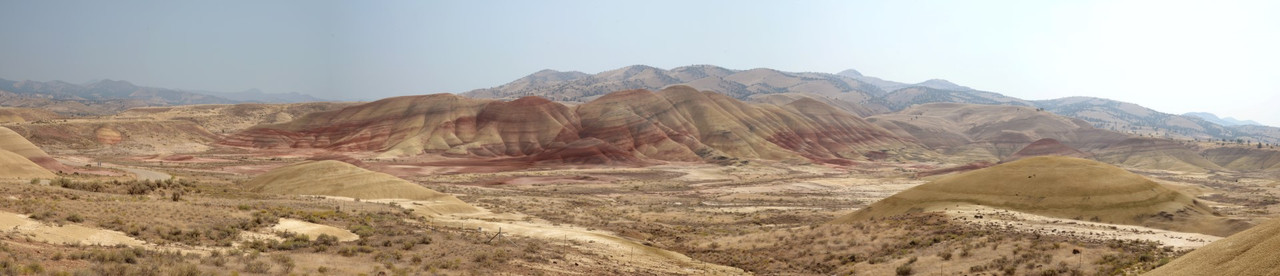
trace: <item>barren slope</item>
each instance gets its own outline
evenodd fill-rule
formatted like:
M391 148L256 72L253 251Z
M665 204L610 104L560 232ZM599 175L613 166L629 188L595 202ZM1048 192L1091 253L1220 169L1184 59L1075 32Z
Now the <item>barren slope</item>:
M387 174L366 170L340 161L327 160L323 161L307 161L275 169L251 179L245 185L256 192L276 194L311 195L333 196L363 199L405 199L434 202L431 209L439 213L458 213L475 211L475 208L450 195L438 192Z
M971 156L978 159L997 160L1005 158L1032 142L1046 138L1051 138L1071 147L1085 150L1101 148L1127 138L1123 134L1094 128L1084 121L1064 117L1027 107L946 103L933 103L913 106L899 112L868 117L869 121L895 131L899 135L908 135L922 144L949 154Z
M1153 181L1113 166L1090 160L1069 157L1043 156L1029 158L948 177L908 189L836 220L840 223L926 211L939 211L945 208L966 205L979 205L1047 216L1142 226L1188 232L1225 236L1247 227L1244 223L1230 222L1212 214L1212 209L1185 194L1165 187Z
M1082 158L1090 158L1092 155L1067 146L1056 140L1051 138L1043 138L1028 145L1004 160L1006 162L1036 156L1062 156Z
M391 98L334 111L313 113L285 124L262 126L236 134L223 141L226 145L262 148L323 148L336 150L384 152L385 157L437 153L486 157L514 157L533 162L593 163L598 164L631 162L641 159L688 161L733 158L768 159L807 159L825 162L835 159L863 159L866 153L917 147L858 117L806 97L784 105L748 104L718 93L699 91L687 86L673 86L656 93L642 90L616 92L579 106L570 107L538 97L526 97L511 101L481 100L445 94Z
M44 151L30 142L21 135L8 128L0 127L0 149L14 153L23 157L51 171L66 170L65 166L50 156Z
M0 149L0 178L10 179L51 178L55 177L54 174L23 156L6 150Z
M1220 240L1214 242L1193 251L1143 275L1235 275L1239 276L1256 275L1276 275L1280 268L1280 255L1275 254L1280 248L1280 219L1273 219L1262 224Z
M1097 150L1096 159L1108 163L1138 168L1195 172L1206 172L1210 170L1226 170L1199 154L1199 149L1192 145L1187 145L1177 141L1152 138L1130 138L1102 149Z

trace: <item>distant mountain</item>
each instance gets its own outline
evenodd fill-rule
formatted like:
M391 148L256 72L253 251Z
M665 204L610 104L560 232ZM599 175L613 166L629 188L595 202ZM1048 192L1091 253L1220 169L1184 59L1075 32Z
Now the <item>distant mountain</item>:
M1035 105L1028 101L992 92L973 90L953 90L924 86L909 86L892 92L876 99L875 102L883 104L892 110L901 110L916 105L932 103L958 103L1023 106L1030 107Z
M107 80L102 80L81 85L60 81L41 82L37 81L15 81L0 79L0 91L10 92L14 94L59 100L104 101L119 100L138 100L144 104L155 105L175 105L221 103L235 103L230 100L213 96L172 89L137 86L127 81Z
M964 86L958 85L949 81L941 79L931 79L914 85L932 88L937 89L947 90L962 91L973 91L974 89Z
M186 90L140 86L121 80L94 80L81 84L77 84L61 81L16 81L0 79L0 106L35 108L73 116L112 114L135 107L204 104L321 102L327 100L300 93L266 93L256 89L239 92L190 91Z
M873 85L837 74L784 72L765 68L746 70L735 70L709 65L698 65L679 67L668 70L642 65L633 65L592 75L579 72L563 72L551 70L543 70L497 87L474 90L461 94L468 97L483 98L512 99L527 96L539 96L556 101L567 102L586 102L612 92L637 89L656 90L678 84L691 86L699 90L707 90L719 92L740 100L748 100L752 95L801 92L858 104L859 110L846 110L861 115L867 115L889 111L883 107L869 101L886 92Z
M1214 114L1205 112L1191 112L1183 114L1183 116L1189 116L1196 117L1225 126L1252 125L1263 125L1255 121L1249 120L1240 120L1230 117L1220 118Z
M801 96L818 99L861 116L866 116L899 110L917 104L937 102L952 102L982 104L1003 104L1031 106L1030 102L990 92L980 91L939 79L930 80L917 84L910 84L888 81L864 75L852 69L835 74L804 72L786 72L765 68L735 70L709 65L698 65L679 67L668 70L642 65L634 65L595 74L543 70L497 87L474 90L461 94L468 97L510 99L526 96L539 96L562 102L585 102L610 92L635 89L654 90L673 85L687 85L697 89L719 92L740 100L769 100L764 95L787 94L791 97ZM835 104L832 100L845 102Z
M226 99L240 103L291 103L314 102L322 102L330 100L315 97L305 94L295 92L285 93L267 93L257 89L252 89L240 92L225 92L203 91L191 91L196 93L208 95Z
M656 89L677 84L689 85L698 89L719 92L740 100L774 104L801 98L810 98L861 116L870 116L903 110L916 105L935 103L958 103L1038 107L1054 113L1086 121L1098 128L1139 135L1168 138L1261 141L1265 143L1280 143L1280 128L1226 124L1195 116L1174 115L1157 111L1135 104L1099 98L1075 97L1049 100L1029 101L992 92L978 90L941 79L933 79L913 84L880 79L851 69L834 74L785 72L764 68L736 70L709 65L684 66L667 70L641 65L635 65L595 74L544 70L494 88L474 90L463 94L470 97L512 99L524 96L535 95L562 102L585 102L610 92L633 89Z
M1070 97L1058 99L1035 101L1036 106L1044 108L1048 111L1067 116L1078 118L1087 121L1100 128L1147 136L1192 139L1235 139L1240 135L1232 129L1198 117L1169 114L1150 109L1136 104L1100 98L1084 97Z

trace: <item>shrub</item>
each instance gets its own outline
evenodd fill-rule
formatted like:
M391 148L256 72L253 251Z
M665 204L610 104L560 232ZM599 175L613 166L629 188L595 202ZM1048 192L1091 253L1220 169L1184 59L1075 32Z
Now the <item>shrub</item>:
M909 263L901 265L896 268L895 269L895 274L901 276L912 275L913 271L910 263Z
M250 273L260 273L258 274L267 273L271 269L271 265L265 262L256 260L246 263L243 270Z

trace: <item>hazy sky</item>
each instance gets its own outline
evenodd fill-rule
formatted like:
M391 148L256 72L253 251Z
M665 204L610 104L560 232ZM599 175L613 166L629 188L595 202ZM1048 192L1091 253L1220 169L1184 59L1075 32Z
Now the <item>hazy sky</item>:
M837 72L852 68L865 74L908 83L939 77L967 86L1028 99L1045 99L1079 95L1103 97L1136 103L1170 113L1206 111L1280 126L1280 5L1275 1L827 1L405 1L330 2L320 1L0 1L0 78L82 82L94 79L121 79L148 86L226 91L259 88L269 92L301 92L329 98L378 98L396 95L453 92L496 86L542 69L573 70L594 73L635 64L669 68L693 64L712 64L734 69L766 67L787 71Z

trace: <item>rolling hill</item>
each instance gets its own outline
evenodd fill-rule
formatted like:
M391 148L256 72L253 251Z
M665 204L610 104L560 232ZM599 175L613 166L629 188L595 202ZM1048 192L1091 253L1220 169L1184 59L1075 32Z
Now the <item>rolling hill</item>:
M1274 253L1280 249L1280 220L1274 219L1204 246L1142 275L1237 275L1241 276L1256 275L1275 275L1280 269L1280 257Z
M507 101L468 98L450 94L440 94L390 98L333 111L312 113L287 123L257 127L233 135L222 141L225 145L261 148L322 148L335 150L380 152L387 156L417 155L424 152L485 157L523 158L531 162L552 162L572 160L589 160L593 163L629 162L634 159L682 161L741 159L804 160L839 163L863 159L870 153L920 148L856 116L809 98L798 99L785 105L749 104L718 93L697 90L687 86L672 86L657 92L642 90L619 91L573 107L538 97L528 97ZM562 154L570 152L593 155L567 158Z
M1043 138L1032 143L1014 153L1002 162L1016 161L1020 159L1038 156L1061 156L1081 158L1091 158L1092 154L1084 152L1063 144L1057 140L1050 138Z
M929 147L951 155L967 156L973 159L995 161L1004 159L1037 140L1052 138L1070 147L1087 150L1106 147L1128 137L1119 133L1094 128L1084 121L1064 117L1047 112L1039 111L1034 108L1002 105L984 105L949 103L933 103L913 106L898 112L867 117L869 121L893 131L900 136L913 139Z
M958 205L977 205L1055 217L1144 226L1179 231L1225 236L1247 227L1243 222L1232 222L1212 214L1213 210L1190 196L1163 186L1153 181L1113 166L1095 161L1070 157L1042 156L1033 157L947 177L911 188L837 219L833 223L844 223L916 212L935 211Z
M305 161L275 169L257 176L243 184L256 192L274 194L335 196L369 200L376 199L403 199L432 202L431 210L439 214L474 212L478 209L450 195L438 192L387 174L366 170L344 162L331 160Z
M1249 125L1226 126L1195 116L1182 116L1160 112L1135 104L1099 98L1077 97L1030 101L971 88L940 79L933 79L914 84L891 81L864 75L855 70L846 70L836 74L784 72L766 68L735 70L709 65L684 66L667 70L641 65L635 65L595 74L544 70L497 87L473 90L464 94L474 98L512 99L532 95L563 102L585 102L610 92L634 89L656 90L671 85L682 84L705 90L720 92L741 100L773 102L768 95L781 94L814 98L860 116L868 116L898 111L915 105L931 103L961 103L1037 107L1064 116L1085 120L1098 128L1133 134L1180 139L1251 140L1280 145L1280 128Z
M860 105L857 110L847 110L863 116L886 111L882 106L869 102L873 97L885 93L877 87L854 79L833 74L784 72L765 68L746 70L734 70L708 65L698 65L679 67L667 70L641 65L633 65L592 75L578 72L564 72L544 70L497 87L474 90L461 94L468 97L481 98L511 99L527 96L540 96L554 101L575 102L586 102L603 95L617 91L641 89L648 90L658 90L676 84L687 85L699 90L709 90L723 93L740 100L746 100L753 95L785 93L807 93L833 98Z
M51 171L69 171L65 166L18 133L6 127L0 127L0 149L12 153L16 154L42 167Z

